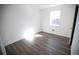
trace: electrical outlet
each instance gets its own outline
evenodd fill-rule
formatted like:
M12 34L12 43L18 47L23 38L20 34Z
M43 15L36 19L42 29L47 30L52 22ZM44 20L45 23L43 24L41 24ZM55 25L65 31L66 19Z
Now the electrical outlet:
M52 31L55 31L55 29L52 29Z

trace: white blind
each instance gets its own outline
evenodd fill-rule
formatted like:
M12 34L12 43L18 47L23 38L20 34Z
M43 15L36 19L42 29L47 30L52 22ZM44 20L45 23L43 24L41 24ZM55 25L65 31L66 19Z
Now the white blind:
M54 27L60 26L60 11L59 10L57 11L51 11L50 14L50 25L52 26L56 26Z

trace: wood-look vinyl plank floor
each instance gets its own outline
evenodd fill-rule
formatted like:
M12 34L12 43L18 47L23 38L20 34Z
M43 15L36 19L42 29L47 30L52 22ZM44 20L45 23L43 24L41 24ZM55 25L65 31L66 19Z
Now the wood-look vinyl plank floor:
M35 37L33 42L29 42L28 40L24 39L18 41L5 47L7 54L8 55L70 55L70 47L68 43L69 42L69 38L68 38L61 36L53 34L51 34L43 32L38 32L40 33L36 33L42 35L42 37Z

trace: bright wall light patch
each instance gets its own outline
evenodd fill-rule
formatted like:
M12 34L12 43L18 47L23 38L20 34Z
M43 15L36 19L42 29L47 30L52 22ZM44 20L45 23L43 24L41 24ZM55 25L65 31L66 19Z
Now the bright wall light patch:
M33 29L31 28L29 29L24 31L23 36L23 38L27 39L25 40L32 42L30 41L34 41L34 34L35 34Z

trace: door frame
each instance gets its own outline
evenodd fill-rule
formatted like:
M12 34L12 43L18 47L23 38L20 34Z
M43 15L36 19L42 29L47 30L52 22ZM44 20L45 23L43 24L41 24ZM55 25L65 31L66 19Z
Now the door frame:
M77 18L78 10L79 5L76 5L74 18L72 30L70 42L70 47L72 45L74 33L75 29L76 23Z

